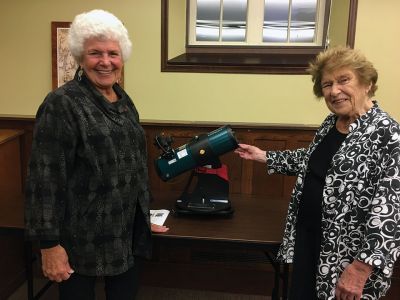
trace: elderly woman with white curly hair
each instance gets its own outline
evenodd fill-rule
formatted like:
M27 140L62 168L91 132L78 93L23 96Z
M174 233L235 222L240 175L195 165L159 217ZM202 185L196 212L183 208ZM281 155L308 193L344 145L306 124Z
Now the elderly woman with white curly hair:
M124 62L130 57L131 43L126 29L120 20L110 13L102 10L94 10L76 16L70 28L69 39L70 50L79 67L73 79L54 91L49 93L39 108L37 114L26 188L26 209L25 218L27 238L40 241L42 258L42 269L45 276L59 283L60 299L95 299L95 283L98 276L104 276L106 299L134 299L138 288L138 271L141 258L149 258L151 254L151 228L149 216L149 195L146 142L144 131L139 122L139 115L132 101L119 84ZM166 227L159 227L155 231L166 231Z

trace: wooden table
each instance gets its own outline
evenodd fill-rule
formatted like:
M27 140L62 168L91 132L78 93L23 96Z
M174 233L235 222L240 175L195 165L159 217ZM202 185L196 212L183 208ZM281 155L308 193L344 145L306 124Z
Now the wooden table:
M215 216L174 216L173 211L164 224L170 228L168 232L152 236L158 242L165 244L171 243L175 245L178 243L188 243L193 246L197 244L202 245L207 244L219 246L234 247L238 247L246 249L251 249L262 250L274 268L275 273L274 288L272 293L273 299L280 299L280 282L282 279L282 299L287 299L288 277L288 265L277 262L274 259L282 239L284 223L286 216L288 202L284 199L262 199L255 197L243 195L231 195L230 198L235 211L231 217ZM154 195L154 200L151 205L151 209L168 209L173 210L176 198L158 195Z

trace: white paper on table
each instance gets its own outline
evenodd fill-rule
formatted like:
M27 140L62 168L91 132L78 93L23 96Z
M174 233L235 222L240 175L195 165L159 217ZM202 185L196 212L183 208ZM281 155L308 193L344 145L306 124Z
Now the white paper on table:
M158 210L150 210L150 222L157 225L163 225L168 216L169 212L169 210L164 209L160 209Z

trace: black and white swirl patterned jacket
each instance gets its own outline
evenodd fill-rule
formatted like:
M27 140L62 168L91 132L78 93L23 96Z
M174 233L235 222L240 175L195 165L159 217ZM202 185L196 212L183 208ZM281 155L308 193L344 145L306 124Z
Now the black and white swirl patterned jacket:
M322 208L322 238L316 288L319 299L334 299L336 283L346 266L356 259L375 267L364 288L362 299L377 299L385 294L389 287L394 264L400 253L400 125L374 103L374 106L350 125L348 135L333 158L325 180ZM278 255L279 260L289 263L293 262L296 220L309 158L311 154L336 122L336 116L331 114L322 123L309 147L293 150L267 152L267 166L269 174L276 173L298 176L290 201L283 240Z

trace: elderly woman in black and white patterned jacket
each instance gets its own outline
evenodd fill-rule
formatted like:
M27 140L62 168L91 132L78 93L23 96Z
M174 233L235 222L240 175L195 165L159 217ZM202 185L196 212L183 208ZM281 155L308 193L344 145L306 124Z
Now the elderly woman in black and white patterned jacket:
M399 124L380 108L372 98L377 88L377 72L371 63L358 51L343 47L335 47L319 54L309 68L314 84L314 94L318 97L324 97L327 106L332 113L322 123L309 147L290 151L264 151L254 146L243 144L235 151L240 157L266 163L269 174L276 173L298 176L289 206L283 241L278 256L284 262L293 263L293 275L289 299L377 299L385 295L390 285L390 280L395 262L400 254L400 129Z

